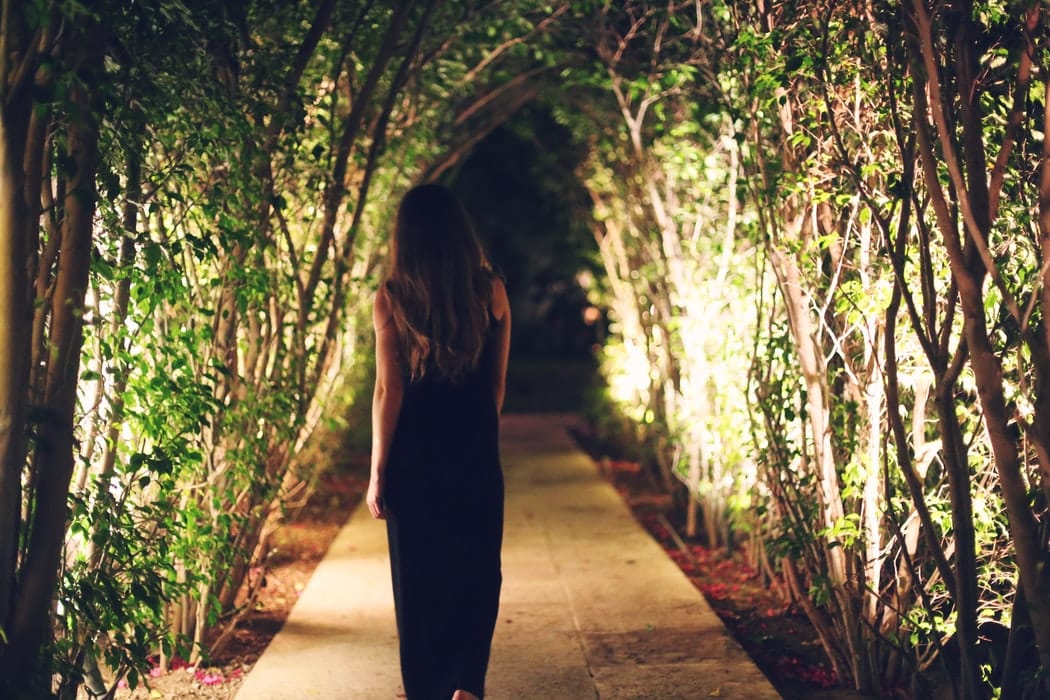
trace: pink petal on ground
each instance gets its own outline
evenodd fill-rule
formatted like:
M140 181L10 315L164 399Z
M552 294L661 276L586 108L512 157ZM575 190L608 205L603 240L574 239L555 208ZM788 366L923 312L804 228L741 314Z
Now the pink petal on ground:
M224 682L224 676L220 673L210 673L202 671L197 671L195 674L195 679L203 685L211 686L212 685L218 685Z

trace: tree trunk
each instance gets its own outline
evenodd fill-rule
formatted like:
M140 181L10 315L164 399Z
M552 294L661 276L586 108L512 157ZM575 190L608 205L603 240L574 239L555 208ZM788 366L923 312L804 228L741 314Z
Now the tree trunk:
M984 284L989 276L1002 295L1002 304L1020 325L1024 325L1016 302L988 250L991 211L981 110L981 84L975 76L973 7L969 1L946 8L942 26L936 25L923 0L913 0L907 18L913 38L908 44L914 76L914 124L931 201L949 257L963 312L964 334L994 461L1016 553L1017 563L1043 667L1050 668L1050 586L1042 574L1046 556L1036 516L1032 511L1018 442L1010 426L1015 412L1006 403L1002 361L990 338L986 319ZM959 641L965 697L979 697L977 669L971 652L976 641L976 594L972 541L961 541L957 532L959 580ZM964 509L969 500L967 471L966 481L952 484L953 522L968 525L962 536L972 537L972 521L963 523L968 511L955 512L957 499ZM1030 349L1036 374L1045 378L1050 370L1044 345L1030 336L1024 339ZM941 51L950 49L955 61L941 66ZM951 189L944 188L938 168L945 165ZM1047 418L1037 410L1033 424L1038 425ZM954 214L956 207L961 214L961 222ZM1031 434L1038 445L1039 432ZM1039 209L1047 206L1043 196Z
M26 148L28 113L32 103L23 98L5 107L0 118L0 347L5 349L0 366L0 628L8 628L14 603L22 498L21 481L26 459L26 428L30 347L28 329L32 326L33 307L27 268L27 232L30 223L36 226L24 196L25 180L22 162ZM0 639L0 651L6 646Z
M0 695L7 691L16 692L19 685L30 682L21 659L36 659L39 649L21 649L14 638L21 607L18 599L24 540L22 517L24 472L27 462L27 427L30 409L31 332L34 312L31 276L35 271L39 233L40 191L46 120L37 110L31 91L31 82L46 83L49 75L38 71L37 46L50 41L58 23L54 21L34 31L30 31L19 3L4 1L0 29L0 183L0 348L5 349L0 369L0 632Z
M46 682L50 670L41 666L40 650L51 634L50 612L61 563L61 553L66 531L67 496L74 465L73 425L82 338L82 314L91 257L96 196L95 177L98 159L98 126L94 119L90 88L96 82L102 59L101 43L86 30L77 46L85 58L79 68L84 85L73 90L70 98L77 112L67 131L67 155L72 168L63 204L61 251L50 310L49 353L34 463L36 492L28 495L36 501L29 526L28 543L19 581L12 626L7 630L10 642L9 660L25 679L37 679L42 673Z

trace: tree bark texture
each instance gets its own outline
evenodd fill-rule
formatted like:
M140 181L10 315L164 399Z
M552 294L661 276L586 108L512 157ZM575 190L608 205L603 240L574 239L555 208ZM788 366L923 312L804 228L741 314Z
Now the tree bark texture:
M0 116L0 347L5 349L0 370L0 510L0 627L8 629L13 608L17 574L22 494L21 483L26 457L26 420L28 409L28 390L30 335L33 317L32 293L29 279L27 233L31 223L35 228L31 207L25 196L25 175L22 161L29 145L27 129L32 102L26 93L14 96L8 95Z
M15 615L19 610L19 573L22 560L22 482L27 459L27 423L30 411L30 343L33 320L33 277L36 265L40 203L40 166L45 146L43 127L31 91L34 83L46 84L48 76L38 72L39 47L48 45L55 29L52 25L31 32L19 3L8 0L2 6L0 21L0 347L5 349L0 371L0 562L0 659L0 690L10 689L20 676L18 650L14 645Z
M943 17L935 17L922 0L913 0L908 16L915 38L910 44L914 77L914 120L927 187L949 258L963 313L963 329L1000 488L1007 512L1019 571L1043 668L1050 668L1050 581L1042 574L1047 554L1029 495L1021 433L1011 428L1016 412L1005 395L1003 358L992 343L985 307L985 282L988 277L1002 295L1002 305L1023 330L1027 319L988 249L999 190L989 192L987 174L991 170L995 187L1002 187L1001 166L989 169L983 132L984 116L979 108L983 85L975 75L973 8L969 1L943 9ZM959 564L958 590L967 594L959 599L959 646L963 657L965 697L977 697L976 683L976 662L967 656L976 638L976 579L966 561ZM1034 397L1035 415L1024 435L1031 440L1046 483L1046 438L1047 404L1040 397L1041 386ZM1031 355L1030 368L1043 385L1050 372L1045 334L1035 332L1021 333ZM1040 182L1039 203L1041 236L1045 242L1047 195L1046 162L1044 157ZM969 483L962 481L952 485L953 511L966 503L955 503ZM1026 85L1026 58L1018 61L1018 86ZM937 169L942 162L947 167L950 189L943 187ZM1013 147L1011 130L1007 128L1001 153L1008 153ZM962 527L968 513L963 509L953 515L953 522ZM938 50L942 48L951 58L945 61ZM956 209L961 213L961 221L952 214Z
M8 644L0 658L0 676L47 687L49 669L41 665L40 651L51 635L51 605L57 584L66 529L68 492L74 464L73 425L83 332L83 310L91 256L96 195L95 180L98 158L98 128L92 94L102 63L101 36L87 25L70 33L57 49L79 77L67 97L69 110L59 176L61 193L57 267L37 263L35 270L20 270L13 276L19 286L28 285L30 272L48 279L49 298L36 300L44 307L48 322L46 354L33 358L38 386L8 384L5 404L23 406L8 413L13 417L21 413L21 424L10 424L10 431L25 435L28 417L35 429L27 491L19 499L29 505L25 532L21 533L24 549L15 567L12 607L3 621ZM25 179L21 187L0 190L11 215L5 215L4 244L21 256L10 258L17 266L35 260L38 239L40 190L45 150L56 146L30 127L25 137L12 133L4 139L3 182L19 182L9 173L17 154ZM31 304L10 310L4 333L15 335L13 346L24 377L31 376L20 355L28 356ZM9 441L4 464L5 473L20 474L26 462L25 448L19 453ZM23 116L4 111L4 129L19 130ZM12 297L25 299L24 291L8 290ZM6 579L11 561L4 561Z

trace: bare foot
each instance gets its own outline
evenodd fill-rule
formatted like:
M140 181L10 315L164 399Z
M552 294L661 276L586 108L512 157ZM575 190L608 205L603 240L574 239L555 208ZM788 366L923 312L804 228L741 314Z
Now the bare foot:
M462 690L456 690L453 696L452 695L452 700L479 700L479 697L468 691Z

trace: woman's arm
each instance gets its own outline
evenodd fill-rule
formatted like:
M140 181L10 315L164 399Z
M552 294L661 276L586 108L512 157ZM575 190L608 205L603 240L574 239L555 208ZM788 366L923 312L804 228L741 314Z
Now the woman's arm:
M511 317L509 301L504 283L500 278L494 278L492 284L492 312L497 324L496 342L497 342L495 361L493 367L493 382L495 403L498 413L502 413L506 390L506 382L511 332Z
M372 430L371 475L366 501L372 516L381 519L387 516L383 496L385 481L384 475L403 397L403 380L398 361L398 346L396 332L391 313L390 301L385 289L381 287L376 296L373 312L373 321L375 332L376 374L372 408Z

